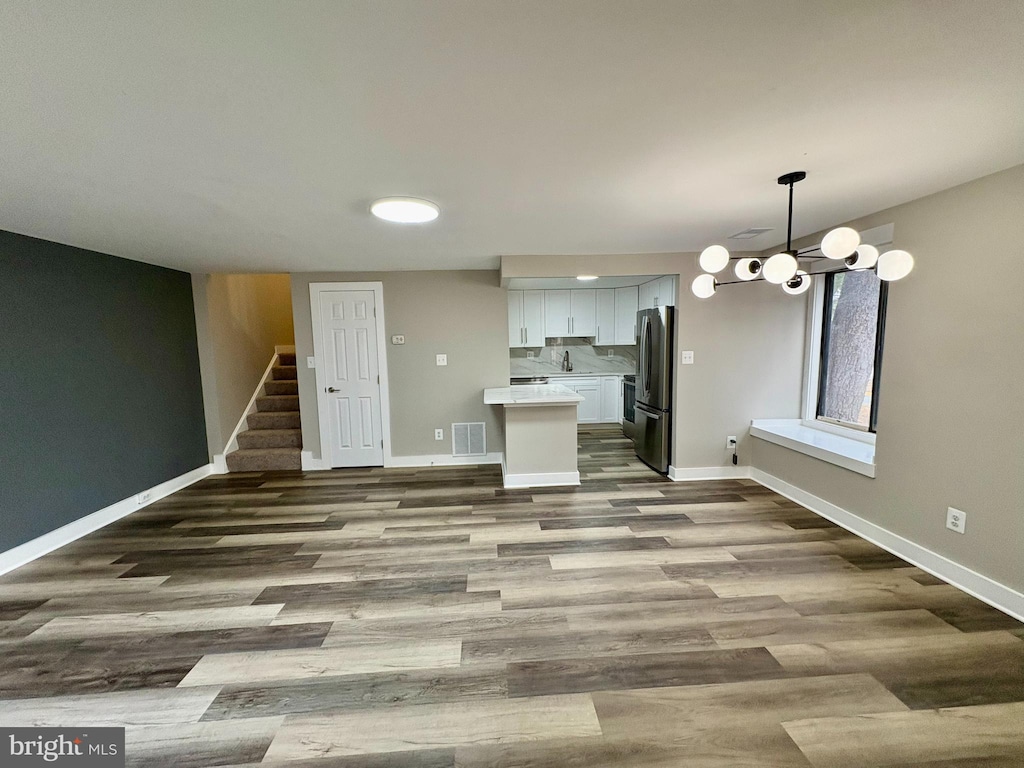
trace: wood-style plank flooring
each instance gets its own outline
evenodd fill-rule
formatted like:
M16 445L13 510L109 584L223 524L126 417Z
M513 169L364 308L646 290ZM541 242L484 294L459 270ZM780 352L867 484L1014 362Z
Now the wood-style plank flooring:
M944 768L1024 766L1024 629L1020 624L749 480L673 484L641 466L616 430L580 431L582 488L505 491L497 467L251 473L209 478L0 579L0 726L126 725L130 766L272 765L397 768L838 767Z

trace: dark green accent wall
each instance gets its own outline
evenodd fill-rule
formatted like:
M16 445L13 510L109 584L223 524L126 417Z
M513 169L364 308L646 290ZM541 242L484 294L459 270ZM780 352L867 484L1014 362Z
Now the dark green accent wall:
M0 553L207 463L207 447L190 274L0 231Z

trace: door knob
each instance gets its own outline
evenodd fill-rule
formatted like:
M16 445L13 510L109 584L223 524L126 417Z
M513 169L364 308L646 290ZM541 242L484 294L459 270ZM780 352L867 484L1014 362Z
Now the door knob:
M340 392L340 390L333 387L329 387L325 390L329 393L333 393Z

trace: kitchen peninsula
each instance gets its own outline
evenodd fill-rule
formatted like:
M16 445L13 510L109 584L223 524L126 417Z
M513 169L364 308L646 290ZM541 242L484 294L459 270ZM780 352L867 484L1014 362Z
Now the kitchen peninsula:
M505 451L503 465L504 488L518 488L545 486L580 485L577 457L577 406L584 398L571 389L559 384L543 384L484 389L484 404L503 406L505 431Z

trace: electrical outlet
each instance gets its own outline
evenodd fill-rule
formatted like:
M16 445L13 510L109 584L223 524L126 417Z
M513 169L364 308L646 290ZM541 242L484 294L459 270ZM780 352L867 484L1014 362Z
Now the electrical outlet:
M961 534L965 534L966 518L966 513L955 508L949 507L947 513L946 527L951 530Z
M690 365L694 363L694 351L683 351L681 357L681 364L686 365Z
M405 345L405 339L404 335L392 335L391 340L392 345Z
M148 490L137 494L137 505L141 506L150 502L152 497L152 492Z
M611 358L614 357L614 351L613 349L609 349L607 352L607 357Z
M434 438L436 441L440 441L444 440L444 434L443 429L434 429Z
M735 451L737 444L737 440L736 436L728 436L727 438L726 451Z
M447 366L448 362L446 354L436 354L436 366Z
M527 359L534 359L535 355L536 354L532 351L528 351L527 354Z

